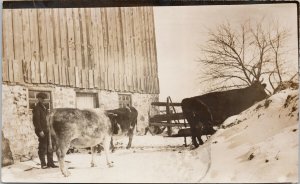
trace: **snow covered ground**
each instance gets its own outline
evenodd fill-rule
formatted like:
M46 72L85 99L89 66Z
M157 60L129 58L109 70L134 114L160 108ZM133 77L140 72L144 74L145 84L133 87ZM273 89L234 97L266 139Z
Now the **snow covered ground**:
M17 163L13 165L2 168L2 182L60 182L65 183L70 182L74 183L79 182L92 182L96 183L109 182L183 182L298 182L298 134L299 130L298 123L298 104L299 98L297 90L285 90L273 96L266 100L261 101L239 115L228 118L224 123L223 127L216 132L208 141L197 149L193 150L183 146L183 138L168 138L160 136L135 136L133 140L133 148L129 150L125 149L128 139L119 140L116 144L118 148L115 153L111 153L111 158L114 162L114 167L110 168L106 166L103 154L98 154L96 159L98 167L91 168L90 163L91 155L87 153L75 153L66 155L67 164L70 168L71 176L67 178L63 177L59 169L39 169L38 159ZM190 143L190 137L187 142ZM24 171L31 168L32 170Z

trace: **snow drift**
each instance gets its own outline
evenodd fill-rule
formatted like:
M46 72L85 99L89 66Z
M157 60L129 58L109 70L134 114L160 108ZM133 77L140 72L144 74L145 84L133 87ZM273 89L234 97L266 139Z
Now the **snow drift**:
M210 145L211 149L211 166L205 177L201 182L298 182L298 134L299 130L298 123L299 118L298 107L299 94L297 90L284 90L254 105L250 108L238 115L228 118L224 123L222 128L218 130L216 134L212 136L210 140L205 143L204 146Z

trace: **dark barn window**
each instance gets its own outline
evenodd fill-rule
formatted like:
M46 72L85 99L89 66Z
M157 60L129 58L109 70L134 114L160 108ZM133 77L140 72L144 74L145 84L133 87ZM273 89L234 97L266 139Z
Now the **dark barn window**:
M119 106L120 108L128 106L132 106L132 104L131 95L129 94L119 94Z

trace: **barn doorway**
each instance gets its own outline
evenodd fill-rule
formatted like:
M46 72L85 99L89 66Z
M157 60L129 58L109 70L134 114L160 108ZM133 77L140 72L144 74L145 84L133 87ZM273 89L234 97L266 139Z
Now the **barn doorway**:
M98 98L98 94L96 93L87 93L77 92L76 95L76 108L81 109L97 108L99 107Z

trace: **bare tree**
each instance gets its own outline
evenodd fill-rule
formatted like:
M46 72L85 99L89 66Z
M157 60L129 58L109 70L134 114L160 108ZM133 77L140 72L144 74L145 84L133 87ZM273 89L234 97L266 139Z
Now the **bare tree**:
M282 82L282 61L279 57L284 53L281 51L285 41L288 36L287 31L283 29L279 29L279 26L275 27L278 29L267 29L260 21L253 25L252 25L250 21L246 21L237 28L235 28L228 22L220 25L214 30L209 31L209 39L205 46L201 47L202 53L199 61L202 65L201 76L201 83L211 84L209 91L212 91L250 86L255 81L261 81L269 76L269 81L271 85L275 78L278 79L279 83Z
M268 36L268 40L270 45L272 57L273 55L274 69L270 74L269 77L269 81L272 88L274 90L275 88L273 83L276 83L277 87L283 83L283 75L286 75L286 71L285 71L283 66L285 62L282 56L283 55L287 53L287 50L284 49L284 45L289 35L288 31L285 29L279 27L278 22L273 24L276 26L271 27L272 31L269 31ZM273 75L273 81L271 78ZM291 81L293 78L292 76Z

